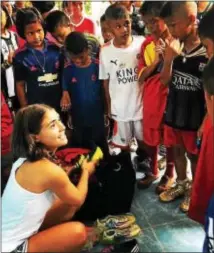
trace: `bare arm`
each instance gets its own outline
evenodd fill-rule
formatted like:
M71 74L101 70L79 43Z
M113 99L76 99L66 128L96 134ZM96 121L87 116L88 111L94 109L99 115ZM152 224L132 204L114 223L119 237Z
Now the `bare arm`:
M140 74L139 77L139 82L141 86L145 80L151 75L156 68L159 62L159 60L154 61L150 66L144 68Z
M17 81L16 84L16 90L18 99L21 107L23 107L27 105L28 104L27 101L25 91L25 82L23 81Z
M180 55L183 49L184 44L182 42L181 44L179 40L172 39L171 41L167 40L166 43L166 47L164 57L164 62L162 70L160 74L160 80L164 85L168 85L172 77L172 68L174 59L179 55Z
M164 59L163 67L160 73L160 79L161 83L167 86L168 85L170 81L172 76L172 72L173 60Z
M52 190L63 202L71 205L79 207L84 203L88 190L88 179L91 172L94 171L95 165L93 162L88 162L84 163L82 167L83 167L81 176L79 182L77 186L70 182L69 178L65 171L63 171L63 169L56 165L48 161L46 167L46 171L48 171L48 180L46 180L46 184L44 188Z

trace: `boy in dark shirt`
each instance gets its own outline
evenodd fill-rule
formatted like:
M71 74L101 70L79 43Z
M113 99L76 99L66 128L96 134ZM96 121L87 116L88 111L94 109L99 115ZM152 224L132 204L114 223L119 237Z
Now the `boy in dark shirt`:
M160 195L160 199L164 202L168 202L185 195L184 201L179 205L182 211L187 212L189 208L191 188L191 182L187 177L187 164L186 153L190 161L193 179L198 155L198 149L196 145L197 137L201 132L203 128L203 122L206 112L204 94L202 83L202 72L207 62L206 51L201 42L197 32L197 6L195 2L174 2L170 1L162 8L161 16L165 21L174 39L170 41L166 41L167 46L165 50L163 67L161 73L160 79L164 84L169 86L169 91L167 100L165 120L165 146L172 145L174 149L175 166L177 174L177 182L174 187L164 192Z
M17 11L16 22L17 30L20 37L26 39L27 43L25 47L19 49L16 53L14 60L14 64L17 94L21 107L31 104L40 103L48 104L59 112L60 112L60 102L62 93L59 78L59 65L60 53L59 48L54 45L47 42L44 38L45 33L43 20L38 11L34 8L27 8Z
M65 43L65 49L71 61L66 65L63 74L63 100L62 107L67 107L71 103L71 113L74 132L72 139L73 145L87 148L91 148L95 144L101 147L105 153L107 151L107 147L104 128L104 112L102 83L99 79L99 66L98 61L90 57L89 52L88 44L87 40L83 34L78 32L72 32L67 37Z

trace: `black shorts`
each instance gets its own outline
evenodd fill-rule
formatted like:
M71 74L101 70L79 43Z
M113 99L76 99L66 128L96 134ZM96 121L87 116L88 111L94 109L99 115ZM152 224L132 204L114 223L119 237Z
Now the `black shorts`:
M16 249L15 249L10 253L26 253L28 249L28 240L25 240L22 244L16 247Z

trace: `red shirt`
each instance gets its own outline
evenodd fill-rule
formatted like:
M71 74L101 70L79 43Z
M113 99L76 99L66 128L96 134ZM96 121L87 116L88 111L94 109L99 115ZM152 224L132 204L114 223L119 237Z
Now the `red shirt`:
M211 119L208 117L205 123L203 135L202 144L198 161L194 180L193 185L189 213L189 217L203 224L205 221L205 216L207 208L213 192L214 192L214 125L212 125Z
M143 96L143 123L144 127L148 127L154 129L158 129L161 127L164 113L166 105L168 90L160 81L161 61L155 71L144 81ZM138 66L139 72L139 77L144 69L149 66L154 62L155 58L155 42L153 37L149 36L143 43L141 47L141 53L140 53Z
M95 27L95 23L90 19L85 17L83 17L82 21L78 24L73 24L71 21L71 28L72 30L77 31L83 33L87 33L95 35L96 31Z
M10 140L13 129L13 122L11 114L7 104L6 105L5 99L2 92L1 93L1 154L4 155L11 151L10 144Z

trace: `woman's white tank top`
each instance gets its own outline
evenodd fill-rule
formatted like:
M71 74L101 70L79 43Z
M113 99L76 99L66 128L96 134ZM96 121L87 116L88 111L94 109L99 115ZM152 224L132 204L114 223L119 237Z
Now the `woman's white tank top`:
M6 187L2 197L2 252L12 252L15 248L21 244L27 239L37 232L41 225L47 212L52 205L54 200L54 193L48 190L42 193L33 193L26 190L19 185L15 178L16 170L23 164L26 159L24 158L19 158L13 165L9 179Z

